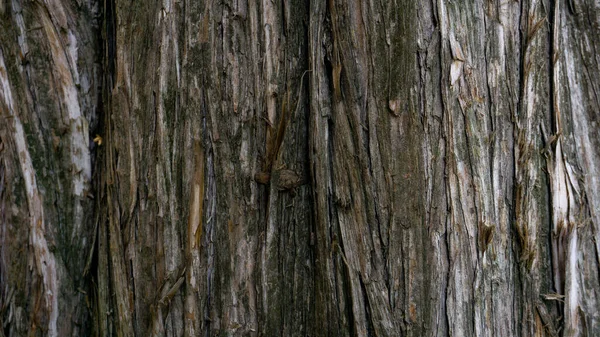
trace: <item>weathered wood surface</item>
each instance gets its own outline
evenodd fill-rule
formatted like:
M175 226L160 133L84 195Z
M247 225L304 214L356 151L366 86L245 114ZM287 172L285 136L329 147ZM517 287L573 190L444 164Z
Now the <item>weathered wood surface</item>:
M600 3L592 0L364 1L124 1L0 0L0 324L0 336L43 335L154 336L600 336L600 131L598 120L600 108Z
M89 312L89 263L93 247L94 227L93 193L91 189L93 159L95 150L89 130L96 130L101 84L101 71L97 30L98 4L84 1L77 4L64 1L16 1L1 0L0 5L0 290L0 335L13 336L37 335L62 336L89 334L92 327Z

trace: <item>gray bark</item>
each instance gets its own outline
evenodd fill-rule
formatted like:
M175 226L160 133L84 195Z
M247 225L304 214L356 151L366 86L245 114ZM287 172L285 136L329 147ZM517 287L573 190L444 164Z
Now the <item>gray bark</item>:
M600 73L600 2L592 0L400 1L180 1L140 2L124 1L0 0L0 335L199 336L600 336L600 129L598 125Z

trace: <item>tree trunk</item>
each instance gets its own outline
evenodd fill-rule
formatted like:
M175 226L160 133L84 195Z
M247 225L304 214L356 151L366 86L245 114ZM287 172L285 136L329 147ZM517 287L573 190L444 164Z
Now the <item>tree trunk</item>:
M600 2L591 0L399 1L374 0L190 1L0 0L0 317L0 336L493 336L600 336L600 97Z

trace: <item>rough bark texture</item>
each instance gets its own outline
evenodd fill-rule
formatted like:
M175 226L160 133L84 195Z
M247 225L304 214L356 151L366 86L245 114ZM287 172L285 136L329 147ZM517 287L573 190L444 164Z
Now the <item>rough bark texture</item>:
M91 255L94 248L93 196L91 185L94 147L89 133L96 128L101 84L101 72L97 28L98 4L85 1L74 3L63 1L20 1L1 0L0 5L0 322L2 326L0 335L17 336L33 335L72 336L88 334L92 327L90 317L86 276L90 277Z
M592 0L394 1L380 0L232 1L0 0L0 335L103 336L600 336L600 68L600 2Z

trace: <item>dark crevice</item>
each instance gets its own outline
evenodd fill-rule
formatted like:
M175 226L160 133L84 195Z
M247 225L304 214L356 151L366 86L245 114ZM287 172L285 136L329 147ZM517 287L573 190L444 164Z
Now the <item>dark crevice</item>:
M134 272L133 261L131 258L129 261L130 276L131 274L130 280L131 278L131 293L133 309L132 311L133 321L134 322L133 327L132 326L135 335L137 336L138 324L134 324L139 320L137 318L138 310L134 310L136 309L136 291L135 282L136 280L134 276L135 274Z
M555 0L549 0L548 3L548 47L548 67L549 81L548 98L549 120L551 124L552 135L547 136L550 138L561 132L558 118L555 104L557 105L555 93L555 84L554 70L557 59L557 52L555 42L555 12L556 4ZM549 233L548 237L550 265L552 272L552 279L550 283L554 285L556 293L564 294L564 290L562 282L556 283L554 267L558 258L558 264L565 264L561 260L560 256L555 256L553 246L555 244L553 241L558 239L553 237L553 229L555 225L552 214L552 207L548 207L548 217ZM548 179L548 203L552 206L552 192L550 179ZM559 301L555 301L555 308L559 313L563 312L563 305ZM560 329L564 323L563 318L557 323ZM559 275L564 278L564 272L560 271Z
M8 274L6 254L5 247L7 247L6 240L7 217L6 206L6 201L9 195L5 192L7 185L5 181L5 177L6 165L3 157L0 161L0 285L4 285L8 284L6 275ZM6 318L6 314L9 309L10 296L10 292L7 287L5 288L0 288L0 335L6 336L10 336L10 325L3 323ZM0 139L0 153L4 152L4 142L1 136Z
M444 88L445 79L443 66L444 62L444 40L441 29L442 22L439 19L440 15L438 7L432 0L432 5L434 17L434 21L437 28L438 36L438 73L440 99L441 123L440 121L441 136L444 140L445 145L444 150L444 164L443 168L445 192L446 208L448 214L444 222L443 242L444 242L447 267L445 278L445 283L443 289L443 300L444 326L448 334L450 334L450 324L451 320L450 313L448 309L448 286L452 278L451 269L451 254L448 231L451 225L449 217L452 207L449 192L450 194L449 170L450 160L448 159L451 154L450 149L452 149L449 138L446 132L448 121L448 113L445 101Z
M286 0L282 0L281 3L281 23L282 35L285 39L287 36L287 27L288 25L286 13L287 8L286 7ZM285 52L287 52L287 49L285 49Z
M519 30L520 54L518 57L518 96L517 105L512 117L513 126L513 154L514 162L512 166L513 186L512 200L516 200L518 204L521 192L520 185L517 178L519 174L519 158L515 157L518 146L521 129L519 119L519 114L523 109L523 104L525 92L525 78L526 36L524 30L529 28L524 27L524 15L525 5L523 1L520 3L518 23ZM525 295L529 286L527 273L522 263L519 262L523 249L523 243L520 238L519 229L515 226L511 232L515 244L511 247L517 263L515 265L515 289L521 290L518 295L522 302L526 300ZM517 209L521 205L513 204L509 210L510 218L515 223L517 223ZM528 319L526 311L522 305L517 307L519 318L524 320Z
M514 112L513 123L517 126L513 129L516 133L519 129L519 124L518 120L519 116L519 112L523 109L523 103L525 84L525 74L524 70L525 60L525 53L526 49L524 44L525 38L523 23L524 2L521 2L519 20L519 40L521 44L519 62L518 68L519 70L519 87L518 85L519 92L517 106L517 110ZM518 139L518 133L514 137Z
M549 85L549 110L550 120L552 128L553 134L557 134L560 130L557 129L557 120L555 114L555 97L554 74L555 58L557 54L556 47L554 44L555 37L554 33L555 29L554 23L555 17L555 0L550 0L549 2L548 15L547 13L549 27L548 32L548 43L549 47L548 52L548 63Z
M493 103L491 92L492 92L489 81L488 77L490 73L489 67L490 57L488 54L488 44L487 38L484 45L484 59L486 70L486 83L485 87L487 91L487 99L489 119L489 134L487 135L488 145L489 173L491 181L491 190L494 191L496 187L494 185L494 173L493 175L494 162L495 134L495 130L493 108L494 101ZM487 32L489 27L488 28L488 24L487 15L483 15L485 31ZM492 193L493 204L496 204L495 197L495 193ZM503 53L505 51L499 51ZM487 37L487 33L485 36Z
M111 260L111 251L110 246L111 238L110 217L115 215L110 211L114 204L109 206L107 195L115 193L114 188L109 185L107 173L112 169L111 165L115 165L118 154L110 152L111 148L103 144L103 151L97 146L92 153L93 167L93 178L94 192L97 201L94 210L97 220L95 246L90 265L90 272L92 276L91 286L94 291L93 305L95 317L95 329L98 335L113 335L119 329L115 327L111 316L101 310L111 310L114 306L114 285L111 279L114 275ZM116 64L115 9L114 0L105 0L99 14L103 26L97 31L100 69L99 76L100 80L97 113L97 124L94 130L103 135L103 142L109 144L113 141L110 136L111 130L111 93L114 83ZM114 162L109 161L114 158Z
M105 48L104 53L105 57L104 64L104 73L107 78L108 83L110 83L110 89L114 88L116 76L116 24L115 0L104 0L104 21L102 35Z
M337 270L336 271L336 284L340 282L343 289L344 303L345 304L344 313L347 319L348 323L347 325L350 336L359 336L356 327L357 322L354 315L353 306L353 300L354 302L352 287L352 275L353 271L347 263L344 252L343 242L340 237L337 253L333 257L335 265L342 264L335 269L340 269L339 273L344 275L343 280L337 280ZM339 331L344 331L341 326ZM336 293L338 288L336 285ZM337 305L338 309L341 306Z
M329 225L329 243L324 247L329 247L328 255L325 259L324 263L327 263L327 259L331 259L333 268L334 286L336 302L344 295L347 295L347 292L340 294L338 285L341 283L344 288L348 284L339 279L339 275L343 270L343 266L340 266L338 257L336 256L343 253L343 242L341 242L341 235L339 226ZM335 155L333 141L328 141L328 158L330 162L326 164L329 169L329 177L332 188L332 193L328 193L328 218L327 224L339 224L339 220L337 214L335 190L335 183L332 178L334 176L333 159ZM332 119L328 118L328 131L331 137L331 140L335 139L335 130ZM337 322L339 331L343 331L343 327L341 326L342 320L340 319L344 314L340 309L340 305L335 305L338 312L338 322ZM347 297L346 300L346 305L348 305L348 301L352 299ZM351 308L346 308L346 310L351 312ZM353 322L352 317L349 322Z
M216 180L214 166L214 154L208 126L208 121L207 92L206 88L208 84L205 76L203 74L200 107L201 105L201 121L202 139L201 141L206 152L206 162L207 178L206 183L208 194L205 198L208 202L206 207L207 211L207 219L205 226L202 230L206 235L205 243L207 248L206 285L206 300L204 308L205 316L203 318L205 325L205 336L212 336L210 318L213 304L211 295L213 290L212 284L214 268L214 245L212 239L214 235L214 227L212 224L214 203L216 199ZM201 62L201 69L207 69L204 56Z
M370 304L368 293L364 282L362 276L360 276L359 279L362 294L364 301L365 314L366 318L367 328L367 336L378 336L377 332L374 327L373 323L373 319L371 311L371 302Z
M442 289L443 289L442 293L443 299L441 302L443 306L440 311L444 314L444 318L443 323L445 330L449 335L450 331L450 318L448 314L448 306L447 302L448 296L448 285L450 281L451 276L450 271L450 267L449 262L446 268L446 273ZM443 235L443 240L440 241L443 242L446 256L448 260L451 255L449 242L447 231ZM446 227L448 221L446 219Z

